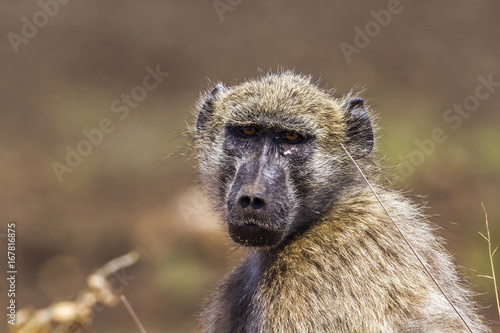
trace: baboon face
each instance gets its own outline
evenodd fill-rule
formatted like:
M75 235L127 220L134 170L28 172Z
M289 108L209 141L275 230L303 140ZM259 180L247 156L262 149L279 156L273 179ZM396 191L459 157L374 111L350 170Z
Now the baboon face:
M288 223L295 219L295 211L298 199L296 195L296 179L299 175L293 169L299 167L303 168L308 158L310 158L314 150L314 137L304 135L279 127L250 123L243 126L230 126L226 128L225 140L223 149L226 155L232 158L236 166L230 189L227 196L227 210L229 235L238 243L251 246L267 246L276 244L281 239Z
M348 186L352 174L340 147L342 141L356 157L361 158L369 152L373 145L373 132L361 99L352 99L346 102L338 100L321 90L307 78L290 73L270 75L230 88L218 85L200 103L196 129L194 129L195 145L200 162L200 173L207 192L218 210L226 219L229 233L234 241L245 246L273 246L294 235L319 219L331 207L341 190Z

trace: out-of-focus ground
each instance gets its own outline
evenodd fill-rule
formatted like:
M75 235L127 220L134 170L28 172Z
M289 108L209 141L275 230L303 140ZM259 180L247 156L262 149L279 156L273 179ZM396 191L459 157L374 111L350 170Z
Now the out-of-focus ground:
M492 282L476 275L490 273L486 243L477 233L485 229L481 201L488 210L493 241L500 244L500 129L500 86L479 87L482 79L500 82L500 3L496 1L400 1L377 1L345 2L233 1L219 17L212 1L74 1L54 7L54 0L3 2L0 6L0 75L0 232L5 233L8 221L17 221L17 307L45 307L55 300L72 300L85 285L85 277L108 260L136 248L143 256L142 261L113 280L117 290L123 290L149 332L191 332L203 299L243 253L231 251L231 242L194 189L193 161L182 156L161 160L187 143L180 135L193 120L191 113L200 91L219 81L231 84L281 65L321 78L322 87L336 88L340 96L355 86L365 88L364 95L380 116L381 136L377 146L390 167L404 162L395 172L406 174L396 185L426 196L434 222L439 224L466 276L471 280L489 319L496 322ZM122 306L96 312L92 332L139 332ZM153 89L141 89L148 67L170 73ZM96 144L86 145L84 131L93 132L104 121L108 133L93 136ZM395 12L381 24L375 22L374 13L390 9ZM339 45L359 46L348 62ZM446 110L465 103L469 110L452 116ZM59 180L54 169L54 161L69 167ZM87 155L66 162L69 147ZM367 26L372 37L356 39L356 27L364 31ZM30 36L13 46L7 36ZM0 279L1 299L6 299L6 279ZM431 143L435 129L441 129L440 142ZM121 95L135 93L128 106ZM37 32L29 28L25 22L38 23ZM5 239L1 239L2 256L6 257ZM44 6L51 15L40 13ZM482 95L474 100L478 88ZM0 261L5 272L5 258Z

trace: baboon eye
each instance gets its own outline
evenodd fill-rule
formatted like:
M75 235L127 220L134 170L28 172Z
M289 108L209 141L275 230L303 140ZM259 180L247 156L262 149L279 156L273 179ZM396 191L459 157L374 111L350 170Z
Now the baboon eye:
M243 127L239 128L239 131L245 136L251 137L257 135L258 133L258 131L256 127L248 126Z
M303 137L299 134L294 132L288 131L286 131L281 133L280 138L286 142L291 143L296 143L302 140Z

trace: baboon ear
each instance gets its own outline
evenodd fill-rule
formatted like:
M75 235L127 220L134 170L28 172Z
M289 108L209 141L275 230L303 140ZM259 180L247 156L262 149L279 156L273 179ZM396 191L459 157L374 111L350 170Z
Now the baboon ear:
M355 98L350 100L346 103L347 119L346 118L347 126L347 137L346 144L351 147L351 151L354 147L354 149L351 153L360 157L362 157L370 153L374 144L374 134L369 116L364 105L364 100L361 98Z
M203 128L205 124L210 118L213 112L214 104L216 100L218 95L219 95L227 90L223 85L224 84L219 83L206 95L202 105L201 105L197 119L197 131Z

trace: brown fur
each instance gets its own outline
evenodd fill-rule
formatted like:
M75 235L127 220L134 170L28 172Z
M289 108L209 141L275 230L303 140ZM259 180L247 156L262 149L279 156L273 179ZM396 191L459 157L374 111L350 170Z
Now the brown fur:
M250 116L253 124L258 120L262 126L278 124L298 133L313 133L317 139L313 158L303 167L309 169L313 175L306 183L319 197L326 186L339 188L338 193L324 206L328 209L299 233L292 225L286 227L289 238L275 246L250 248L247 256L237 268L226 277L208 303L202 315L202 332L229 332L281 333L298 332L469 332L424 270L380 205L356 171L338 143L343 142L349 151L355 151L357 142L351 142L346 138L347 132L345 105L353 96L338 98L320 88L308 78L288 71L278 74L270 74L224 90L215 96L202 98L198 107L202 112L210 98L210 116L203 128L192 128L196 156L199 160L201 178L206 190L222 220L227 220L227 194L232 183L221 182L221 164L224 160L224 130L227 125L246 125ZM489 332L471 299L471 294L464 286L442 241L419 207L394 190L387 188L380 179L377 162L360 155L356 160L372 182L378 194L410 242L474 332Z

